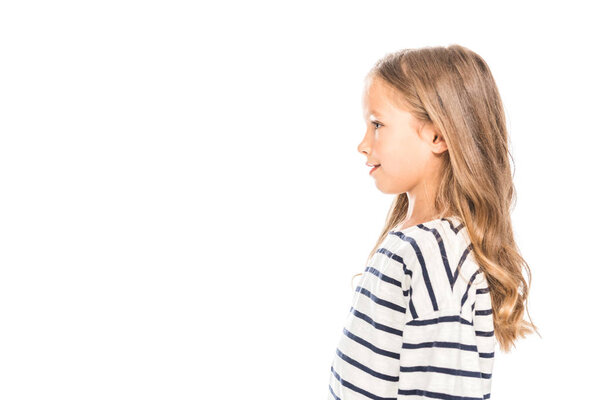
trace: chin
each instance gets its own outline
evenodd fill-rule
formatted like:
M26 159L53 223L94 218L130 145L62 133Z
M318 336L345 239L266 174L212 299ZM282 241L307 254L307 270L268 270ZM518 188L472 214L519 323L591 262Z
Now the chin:
M385 194L396 194L396 193L393 189L381 184L376 184L377 189L381 192Z
M385 194L397 195L400 194L405 193L408 191L401 188L387 185L384 183L379 182L381 181L376 181L376 186L378 190Z

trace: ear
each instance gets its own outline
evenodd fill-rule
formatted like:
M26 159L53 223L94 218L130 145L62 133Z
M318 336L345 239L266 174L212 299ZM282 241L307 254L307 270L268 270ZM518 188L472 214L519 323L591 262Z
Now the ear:
M441 131L436 127L430 124L428 128L428 133L429 143L433 152L439 154L441 154L448 149L447 144Z
M417 130L422 140L424 140L430 148L433 153L440 155L447 150L447 145L443 135L438 127L433 124L430 120L429 122L419 121Z

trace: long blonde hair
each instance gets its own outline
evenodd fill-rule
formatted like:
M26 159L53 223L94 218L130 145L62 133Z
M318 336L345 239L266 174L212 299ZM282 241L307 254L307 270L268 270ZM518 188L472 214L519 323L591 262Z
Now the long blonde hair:
M399 94L413 116L422 122L433 123L443 135L448 149L443 155L440 185L437 189L434 205L441 215L457 216L465 226L472 243L472 251L488 282L492 304L495 335L502 351L508 352L517 339L538 330L534 324L523 319L531 281L531 272L514 240L510 215L516 196L509 158L508 136L503 105L494 79L486 62L476 53L455 43L449 46L427 47L416 49L407 49L387 54L377 61L366 77L380 77ZM396 196L390 208L382 231L368 259L372 257L390 230L405 219L409 205L406 192ZM524 279L522 268L527 269L528 281Z

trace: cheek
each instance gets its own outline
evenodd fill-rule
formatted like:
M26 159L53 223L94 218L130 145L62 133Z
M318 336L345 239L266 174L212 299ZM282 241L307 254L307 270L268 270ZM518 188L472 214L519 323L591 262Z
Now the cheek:
M403 145L396 145L386 146L381 158L379 159L382 164L384 172L392 176L408 178L418 175L423 168L423 157L420 156L420 149L412 143L406 143Z
M412 163L413 153L410 146L403 146L396 143L384 144L381 150L381 157L380 161L387 170L391 171L404 168Z

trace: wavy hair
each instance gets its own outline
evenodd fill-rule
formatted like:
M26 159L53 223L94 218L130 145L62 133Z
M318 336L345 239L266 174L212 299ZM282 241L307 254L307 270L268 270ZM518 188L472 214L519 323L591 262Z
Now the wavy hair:
M517 339L538 330L534 324L523 319L524 310L529 315L526 302L531 284L531 271L514 240L510 214L516 195L509 159L510 154L504 109L495 81L487 64L478 54L460 45L454 44L445 47L426 47L389 53L377 61L368 74L367 78L377 77L383 79L399 96L412 115L421 122L432 123L442 133L448 149L443 155L440 186L436 190L434 207L442 215L452 215L458 217L466 228L472 243L472 252L488 282L492 304L495 335L502 351L509 352ZM368 259L372 257L390 230L406 218L409 204L407 194L403 193L396 196L388 212L383 229ZM523 268L527 270L527 282L522 272Z

